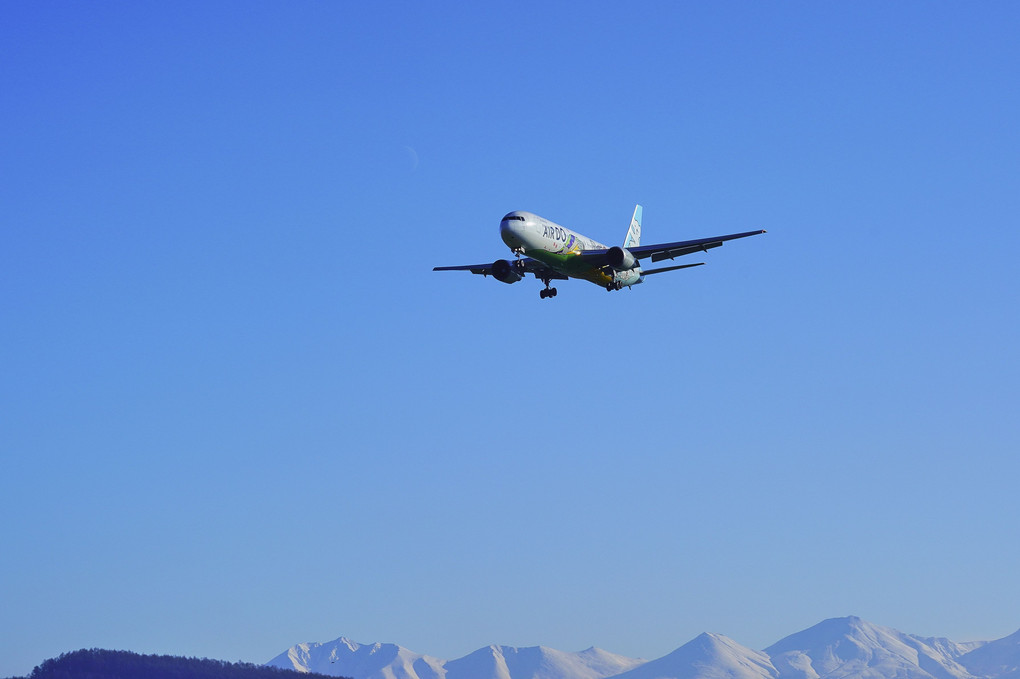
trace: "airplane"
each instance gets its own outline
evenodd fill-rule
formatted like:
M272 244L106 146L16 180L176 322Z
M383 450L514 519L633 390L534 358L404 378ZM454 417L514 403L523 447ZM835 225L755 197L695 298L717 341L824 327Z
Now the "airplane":
M512 211L500 221L500 236L515 256L515 262L499 259L487 264L435 267L433 271L465 270L511 284L521 281L528 272L546 285L540 292L541 299L556 297L557 289L550 286L551 281L578 278L589 281L610 291L620 290L644 282L645 276L704 265L702 262L642 270L639 260L649 258L653 263L719 247L726 241L767 233L762 230L691 240L651 245L640 245L643 207L637 204L622 246L608 246L527 211Z

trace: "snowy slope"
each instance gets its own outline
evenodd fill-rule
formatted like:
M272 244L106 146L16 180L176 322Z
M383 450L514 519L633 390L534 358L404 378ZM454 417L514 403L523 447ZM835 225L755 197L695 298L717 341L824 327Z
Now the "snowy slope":
M619 656L594 648L578 653L568 653L545 647L530 647L522 648L494 645L479 650L462 658L445 663L446 679L599 679L622 672L639 664L644 661Z
M941 652L954 659L958 659L962 656L984 645L989 642L984 641L962 642L955 642L945 638L921 637L915 635L911 635L916 639Z
M394 644L382 644L362 645L342 637L334 641L323 644L317 643L297 644L265 664L270 666L329 675L352 677L356 679L444 679L443 660L415 653Z
M1013 634L998 640L987 643L961 657L959 661L971 674L981 677L993 677L997 679L1020 679L1020 629Z
M971 679L971 675L953 657L960 649L947 642L931 646L922 639L864 621L852 616L826 620L808 629L785 638L765 650L782 679L892 679Z
M776 679L778 675L766 654L745 647L722 635L704 633L693 640L664 657L651 661L619 675L613 679Z

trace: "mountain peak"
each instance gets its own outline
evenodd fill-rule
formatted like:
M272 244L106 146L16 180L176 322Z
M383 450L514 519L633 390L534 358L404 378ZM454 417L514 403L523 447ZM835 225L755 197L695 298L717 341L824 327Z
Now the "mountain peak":
M612 679L777 679L777 674L768 658L764 653L750 649L723 635L704 632L666 656L646 663Z
M835 679L852 676L862 679L883 679L890 676L899 679L973 679L966 669L955 661L956 654L948 644L937 643L874 624L855 616L825 620L810 628L787 637L765 650L779 673L779 679L818 679L821 675Z
M730 638L721 634L709 632L701 632L694 640L711 640L712 642L725 644L732 643L736 643Z
M355 642L344 636L342 636L336 640L332 643L339 646L340 645L344 646L351 651L355 651L362 645Z

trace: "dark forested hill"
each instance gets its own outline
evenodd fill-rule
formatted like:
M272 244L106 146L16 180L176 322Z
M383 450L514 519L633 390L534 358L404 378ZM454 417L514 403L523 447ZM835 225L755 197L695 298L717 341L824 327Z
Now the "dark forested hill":
M232 663L215 660L186 658L171 656L144 655L123 651L114 651L91 649L62 654L57 658L46 660L25 679L298 679L326 679L326 675L303 673L247 663Z

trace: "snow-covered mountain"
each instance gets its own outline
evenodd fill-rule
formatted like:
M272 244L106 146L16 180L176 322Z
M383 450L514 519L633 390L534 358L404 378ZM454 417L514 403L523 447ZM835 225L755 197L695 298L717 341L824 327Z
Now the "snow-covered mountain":
M995 677L995 679L1020 679L1020 629L1013 634L998 640L987 643L961 657L959 662L973 675L979 677Z
M643 664L625 673L617 675L616 679L776 679L778 674L765 653L747 648L722 635L704 633L666 656Z
M502 646L489 646L462 658L448 662L445 666L447 673L445 679L601 679L618 674L645 661L615 655L594 647L578 653L568 653L541 646L521 648Z
M442 660L428 656L415 653L395 644L380 644L362 645L343 637L328 643L306 643L296 645L269 661L267 665L306 672L313 672L326 675L352 677L356 679L444 679L446 675Z
M446 661L417 653L393 644L361 645L342 637L332 642L298 644L269 661L267 665L288 669L361 679L601 679L624 672L646 661L625 657L593 647L575 654L544 647L519 648L493 645L479 650L459 659Z
M852 616L827 620L783 639L762 651L755 651L719 634L703 634L667 655L651 661L625 657L594 648L572 654L541 646L524 648L493 645L450 661L416 653L394 644L361 645L342 637L332 642L298 644L269 661L266 665L356 679L1020 679L1020 632L992 642L957 643L943 638L924 638L873 624Z
M826 620L810 628L787 637L765 650L782 679L878 679L971 679L967 670L956 662L955 647L947 640L931 640L936 644L930 645L920 638L873 624L852 616Z

